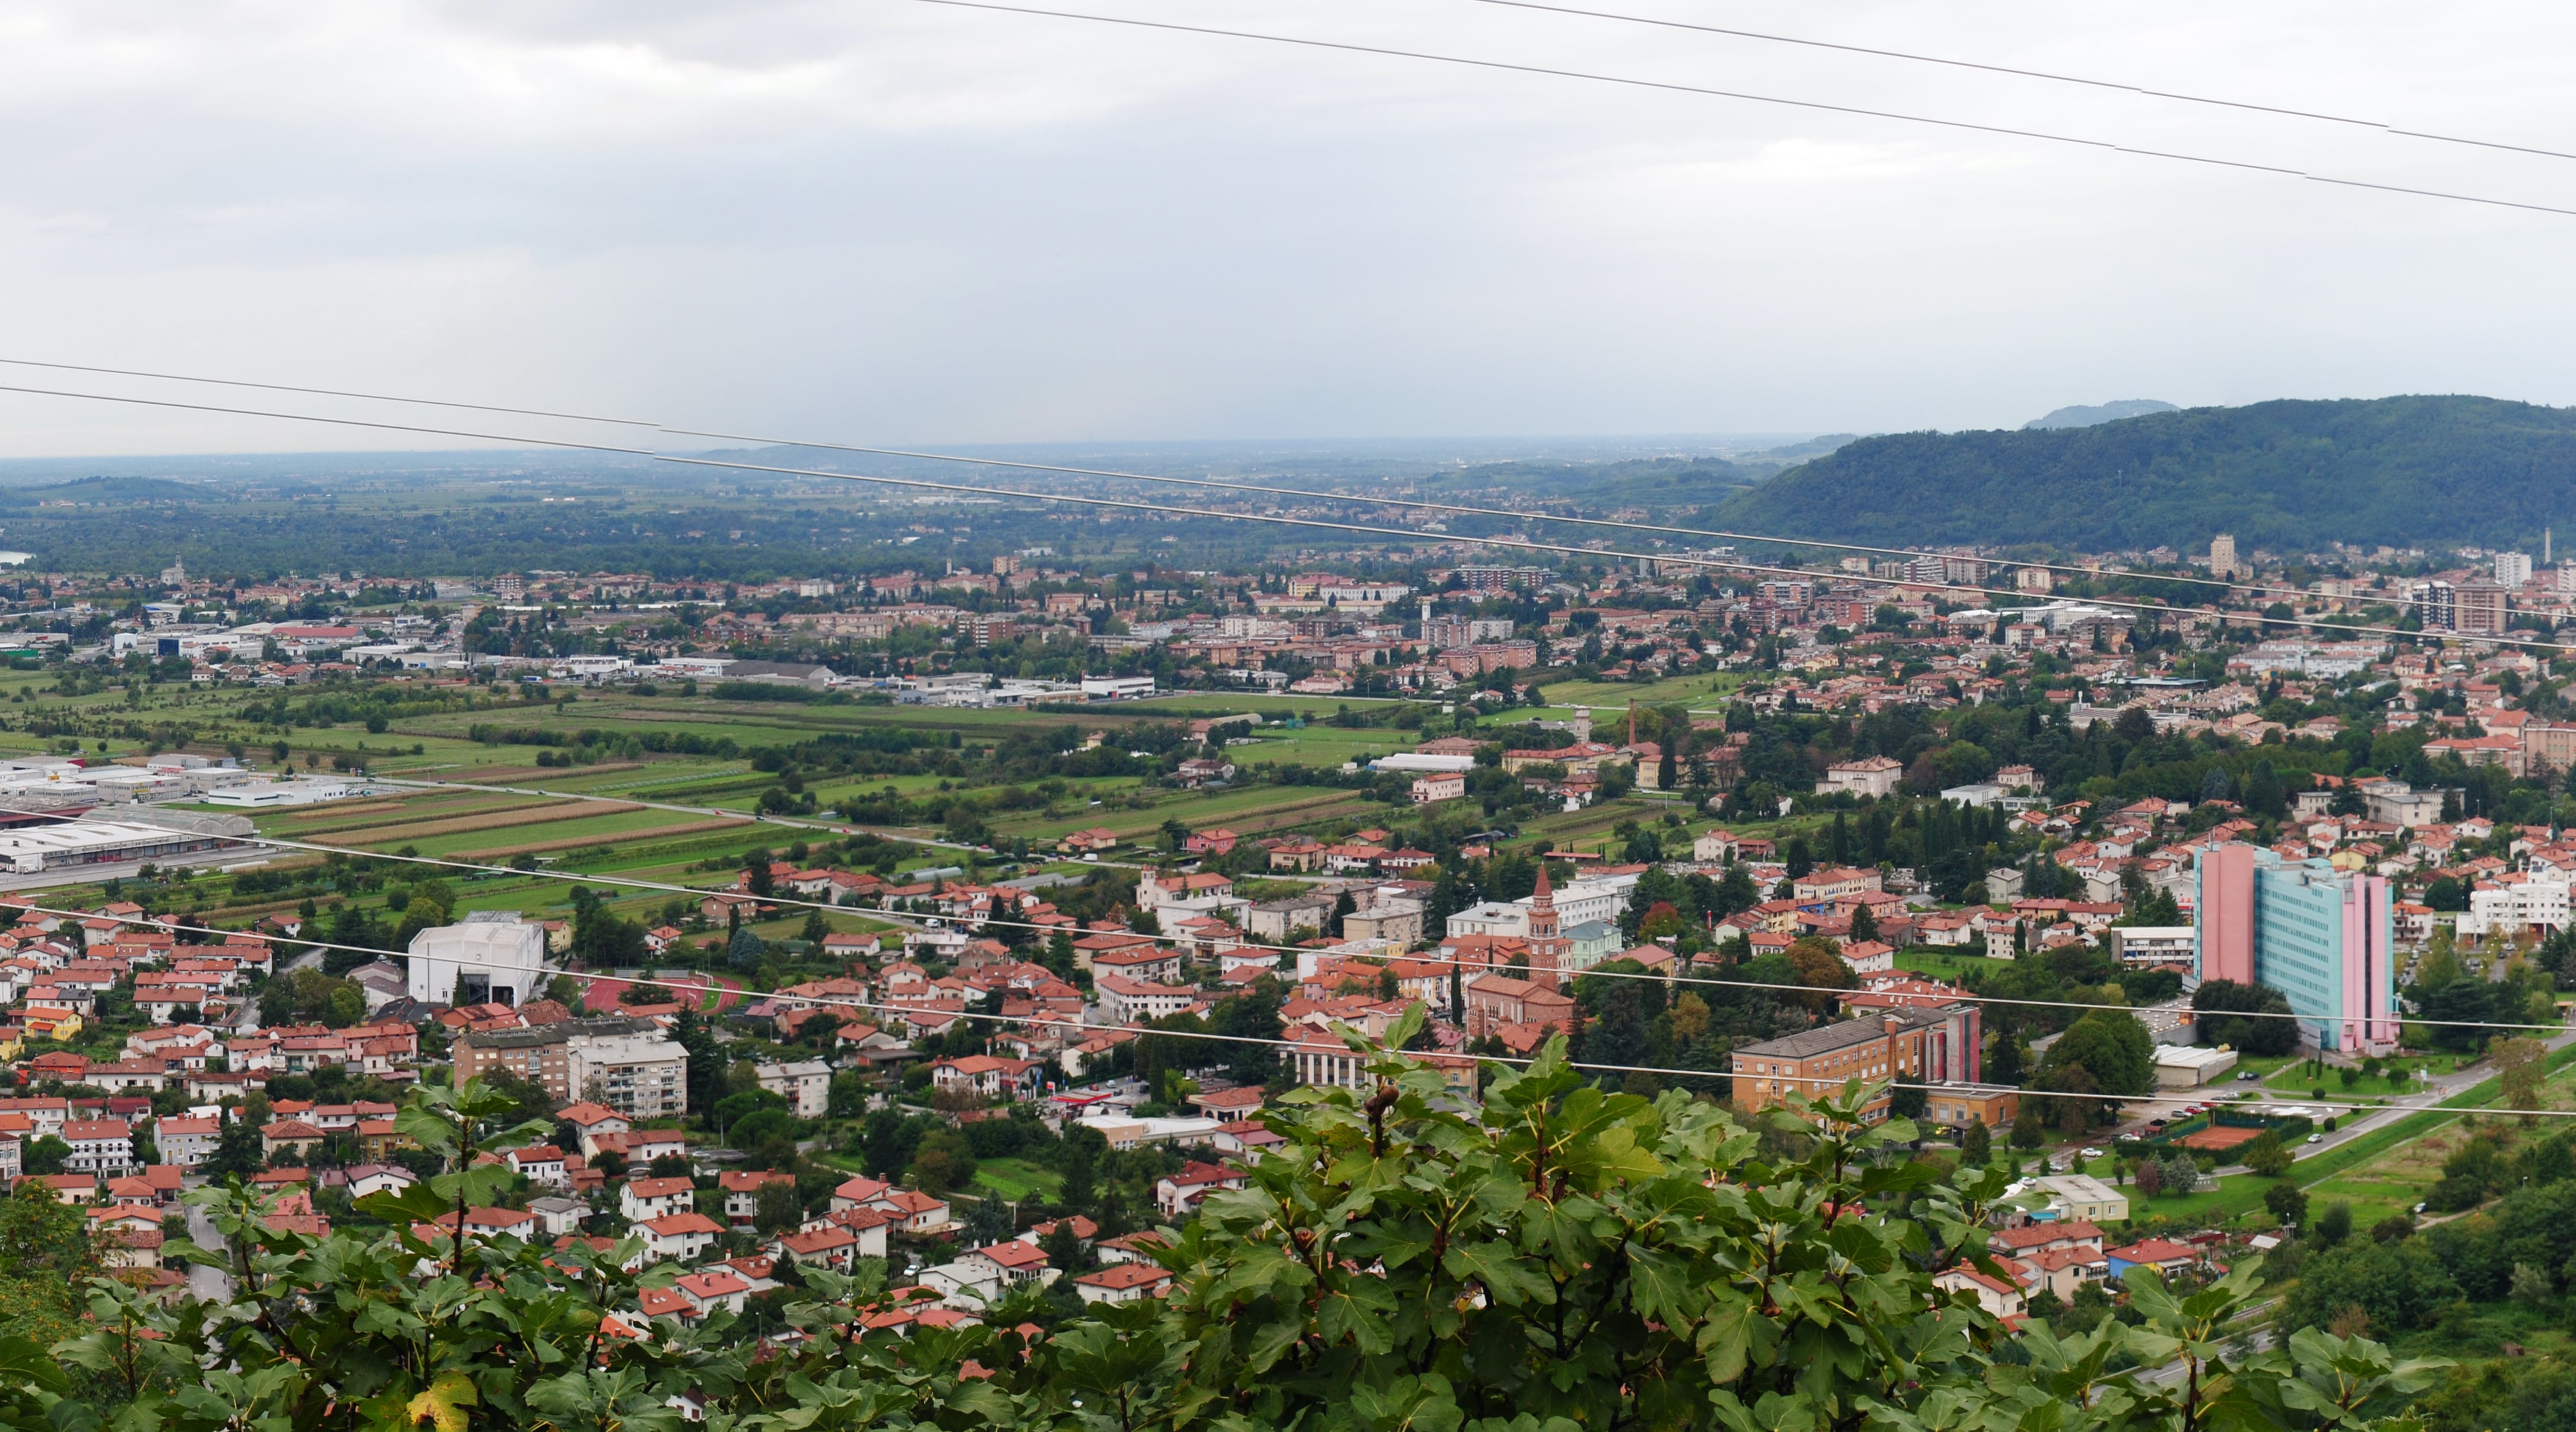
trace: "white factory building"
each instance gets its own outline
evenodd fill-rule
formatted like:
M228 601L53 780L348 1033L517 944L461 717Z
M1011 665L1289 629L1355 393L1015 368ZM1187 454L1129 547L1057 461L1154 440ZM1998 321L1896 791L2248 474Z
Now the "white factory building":
M540 997L548 976L543 967L546 941L544 926L527 922L514 912L472 912L459 924L423 929L415 935L408 948L408 995L414 1000L433 1005L495 1003L515 1006Z

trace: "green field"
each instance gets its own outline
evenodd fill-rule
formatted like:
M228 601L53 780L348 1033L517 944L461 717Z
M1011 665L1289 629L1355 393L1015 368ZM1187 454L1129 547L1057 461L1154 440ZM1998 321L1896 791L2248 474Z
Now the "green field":
M1967 972L1973 970L1992 972L2005 968L2010 962L1988 959L1982 955L1954 954L1916 948L1903 951L1894 957L1899 968L1944 981L1956 982Z
M1289 762L1324 770L1403 750L1464 726L1510 742L1523 722L1568 714L1519 707L1487 717L1441 715L1438 703L1206 693L1056 712L899 707L856 702L725 702L668 688L648 697L623 688L556 687L532 701L517 687L482 688L417 677L278 691L137 682L66 697L57 672L0 672L0 752L77 749L86 758L132 759L173 746L270 770L283 767L326 776L353 770L410 784L359 800L254 813L261 833L356 854L399 852L497 866L525 856L560 875L613 876L684 887L724 887L746 851L822 842L838 823L828 816L735 819L781 787L774 760L763 770L754 757L824 736L894 728L972 749L1034 725L1111 733L1245 711L1302 723L1256 727L1257 739L1226 751L1247 772ZM1124 775L1016 780L1045 803L983 812L990 842L1042 852L1073 830L1105 826L1129 844L1117 859L1155 858L1168 824L1255 836L1296 832L1332 840L1357 829L1412 821L1413 809L1327 786L1251 784L1189 792ZM1632 820L1673 836L1663 818L1679 801L1637 794L1572 812L1537 810L1497 818L1556 848L1622 855L1613 827ZM910 802L993 779L970 759L964 783L936 767L894 774L810 768L803 791L820 813L889 792ZM560 878L451 872L461 909L511 909L552 920L570 913L569 888ZM345 895L322 879L322 890L205 902L225 922L293 911L310 892L326 907ZM580 747L585 731L615 742L632 733L730 742L733 755ZM658 922L671 893L598 887L621 915ZM936 846L898 868L955 863L986 879L1003 860ZM379 693L397 703L375 732L358 719L331 721L323 707L365 711ZM1675 698L1675 688L1602 686L1598 705ZM1736 823L1750 832L1819 831L1830 817L1803 815L1786 822ZM316 851L280 854L268 868L286 874L322 863ZM1413 726L1333 724L1384 719L1401 706L1425 718ZM941 830L895 824L886 835L935 841ZM1702 695L1720 682L1698 676L1683 682ZM517 739L475 740L477 726ZM1609 708L1598 731L1617 734Z
M2311 1209L2336 1200L2352 1203L2356 1222L2363 1226L2412 1207L2427 1192L2456 1137L2446 1132L2458 1125L2464 1112L2486 1109L2501 1095L2500 1081L2489 1077L2434 1108L2396 1116L2381 1113L2361 1116L2373 1121L2361 1136L2296 1162L2292 1176L2309 1196ZM2248 1174L2224 1176L2219 1190L2178 1199L2137 1200L2132 1206L2132 1218L2163 1216L2187 1222L2232 1217L2259 1210L2271 1180ZM2551 1077L2543 1084L2545 1106L2576 1107L2576 1044L2550 1055Z
M1564 719L1558 708L1581 707L1592 709L1596 732L1616 718L1612 713L1633 704L1641 707L1674 704L1691 705L1716 698L1745 684L1741 673L1723 672L1672 677L1648 684L1617 682L1542 679L1550 719Z
M1052 1201L1062 1189L1062 1175L1020 1158L983 1159L977 1162L974 1183L1004 1200L1016 1202L1028 1200L1037 1195Z

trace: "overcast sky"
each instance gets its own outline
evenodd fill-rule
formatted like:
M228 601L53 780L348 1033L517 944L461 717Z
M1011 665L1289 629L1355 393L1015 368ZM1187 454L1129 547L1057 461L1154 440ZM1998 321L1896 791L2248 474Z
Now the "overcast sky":
M627 414L672 424L872 442L1768 432L2012 426L2059 405L2146 396L2185 404L2443 391L2576 403L2576 218L2450 203L2032 140L1580 81L890 0L795 3L170 4L25 0L0 8L0 354ZM2576 152L2576 12L2485 4L1999 4L1955 6L1600 0L1604 8L2087 75ZM2356 127L1454 0L1061 0L1062 6L1858 105L2576 208L2576 161L2473 149ZM0 453L17 455L419 446L430 441L0 395ZM107 381L0 368L0 382L75 387Z

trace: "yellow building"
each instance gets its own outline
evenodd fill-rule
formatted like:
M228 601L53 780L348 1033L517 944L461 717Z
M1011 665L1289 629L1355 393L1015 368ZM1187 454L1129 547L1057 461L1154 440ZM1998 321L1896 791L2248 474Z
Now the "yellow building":
M25 1035L30 1038L68 1042L78 1037L85 1026L76 1012L67 1006L30 1003L22 1020Z

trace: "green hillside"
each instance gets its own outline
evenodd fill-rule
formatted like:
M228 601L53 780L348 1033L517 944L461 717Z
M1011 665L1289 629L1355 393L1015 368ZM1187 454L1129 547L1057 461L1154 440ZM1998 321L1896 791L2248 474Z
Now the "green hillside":
M2543 526L2576 532L2576 411L2468 396L2407 396L2372 400L2292 401L2158 413L2082 428L1895 434L1862 439L1725 500L1709 514L1719 525L1748 531L1887 544L2049 543L2080 550L2203 546L2215 532L2233 532L2241 544L2309 551L2329 541L2401 545L2449 542L2537 545Z

